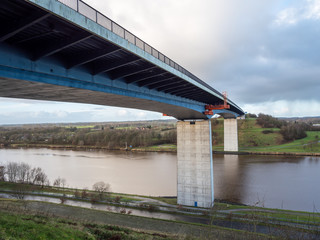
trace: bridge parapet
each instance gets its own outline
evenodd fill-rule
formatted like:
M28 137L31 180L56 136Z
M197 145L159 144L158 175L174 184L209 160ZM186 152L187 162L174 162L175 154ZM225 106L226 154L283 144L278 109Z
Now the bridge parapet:
M79 13L90 19L100 25L106 28L117 35L149 54L171 67L187 76L210 89L223 98L223 95L212 87L171 59L163 54L158 50L154 48L139 38L129 31L113 21L109 18L100 12L96 10L84 2L80 0L56 0L73 9Z

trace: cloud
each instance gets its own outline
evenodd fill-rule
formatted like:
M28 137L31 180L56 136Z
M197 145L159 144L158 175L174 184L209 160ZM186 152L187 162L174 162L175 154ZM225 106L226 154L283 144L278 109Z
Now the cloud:
M261 21L258 20L259 24L250 28L250 32L237 39L229 46L233 51L233 56L218 61L218 64L207 71L207 77L216 80L210 83L219 90L227 90L231 98L241 106L248 106L245 104L257 104L267 102L273 102L273 108L264 108L266 113L271 113L280 114L281 110L281 106L279 104L279 112L273 111L277 106L278 101L286 101L289 103L293 101L300 101L306 103L306 101L315 101L320 102L319 68L320 58L318 53L320 49L320 42L315 40L320 37L320 33L318 11L314 10L313 6L320 3L313 1L301 1L302 3L297 6L290 6L284 10L267 15L265 10L261 12ZM281 20L283 24L273 24L276 22ZM319 115L320 111L312 113Z
M291 101L279 100L281 101L268 102L264 102L256 104L257 103L249 104L245 104L244 107L246 111L257 114L261 113L265 113L268 112L268 114L279 117L292 117L301 116L299 117L308 116L319 116L320 103L317 101L300 101L302 100Z

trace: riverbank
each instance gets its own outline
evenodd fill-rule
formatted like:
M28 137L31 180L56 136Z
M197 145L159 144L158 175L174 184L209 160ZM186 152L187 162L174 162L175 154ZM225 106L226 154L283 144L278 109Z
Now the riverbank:
M28 148L32 149L33 148L38 149L42 148L62 150L85 151L99 150L106 151L121 151L144 152L166 152L177 153L177 145L167 144L154 146L141 148L132 148L128 149L122 148L116 148L110 149L105 147L89 146L81 146L61 145L57 145L35 144L13 144L6 147L0 145L0 149L15 149L24 148L28 149ZM320 157L320 152L280 152L268 151L260 151L257 148L256 151L249 151L241 150L237 152L232 152L220 150L214 150L213 153L216 154L244 155L271 155L294 156L313 156ZM213 149L219 149L218 147ZM266 148L263 149L266 150Z
M264 152L254 151L250 152L246 151L233 152L225 151L213 151L214 154L222 154L239 155L274 155L291 156L312 156L319 157L320 155L320 153L311 153L305 152L307 153L295 152Z
M95 150L116 151L126 151L145 152L176 152L177 150L177 146L175 145L170 144L166 144L140 148L111 148L100 146L80 146L68 145L36 144L9 144L11 145L4 146L4 145L0 146L0 149L8 149L29 148L40 148L68 150L80 150L78 151Z
M108 224L108 228L115 226L128 229L133 235L147 232L147 237L142 235L137 238L129 238L124 237L119 239L149 239L151 235L159 237L150 239L179 239L183 238L194 239L268 239L272 236L287 239L297 238L304 239L317 239L320 233L320 213L314 213L302 212L247 206L227 203L215 202L215 206L211 209L196 208L176 205L163 202L157 198L150 198L142 196L124 194L128 200L117 202L116 212L112 212L111 207L115 202L98 201L94 203L83 205L80 200L79 205L74 204L79 200L76 196L76 192L81 190L45 187L29 185L30 189L26 191L26 184L8 183L2 183L0 187L3 191L11 189L10 196L21 196L21 191L16 191L24 187L25 198L30 194L37 196L43 195L47 196L40 201L28 200L18 200L0 199L0 209L1 215L8 214L7 219L12 217L16 219L16 223L28 224L35 215L42 226L50 227L52 222L45 218L55 219L60 223L67 220L67 225L75 226L79 229L87 231L86 224ZM149 214L138 216L134 215L139 207L144 211L149 211ZM144 208L150 203L154 208ZM53 204L50 199L58 199ZM4 220L0 219L3 226ZM3 232L9 230L4 228ZM138 207L134 207L134 202ZM39 215L44 218L39 219ZM27 218L27 223L23 221Z

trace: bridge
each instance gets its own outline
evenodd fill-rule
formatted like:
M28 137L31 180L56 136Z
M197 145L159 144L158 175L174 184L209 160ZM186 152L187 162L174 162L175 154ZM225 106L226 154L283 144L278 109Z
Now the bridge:
M178 203L184 205L193 205L207 207L211 206L214 200L212 158L211 116L218 114L225 118L224 138L226 151L238 151L237 117L244 115L243 110L225 96L172 60L118 24L80 0L2 0L0 7L0 19L2 25L0 29L0 97L84 103L141 109L160 112L178 119L177 127L178 135Z

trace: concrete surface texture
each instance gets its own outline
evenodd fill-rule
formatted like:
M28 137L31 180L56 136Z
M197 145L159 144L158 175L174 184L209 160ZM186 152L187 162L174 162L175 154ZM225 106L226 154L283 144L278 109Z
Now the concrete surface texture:
M237 119L224 119L224 151L238 151L238 134Z
M210 143L210 120L205 120L203 121L196 121L192 122L186 121L179 121L177 124L177 145L178 167L178 177L177 200L178 204L190 206L207 207L211 207L213 200L213 187L211 182L211 178L213 175L210 163L211 161L211 155L212 147Z

